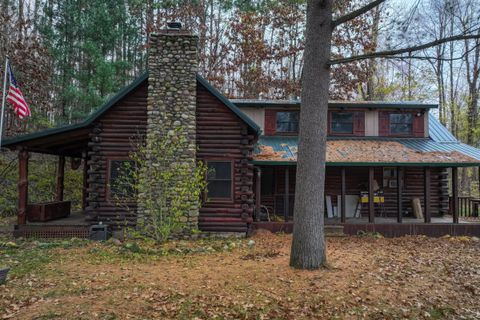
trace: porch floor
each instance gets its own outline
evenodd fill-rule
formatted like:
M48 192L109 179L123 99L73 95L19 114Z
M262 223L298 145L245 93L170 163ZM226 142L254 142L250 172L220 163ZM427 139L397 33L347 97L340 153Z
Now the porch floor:
M361 231L364 232L375 232L380 233L386 237L396 237L408 235L424 235L434 237L439 237L444 235L461 236L473 236L480 237L480 222L479 218L460 218L459 224L454 224L451 216L444 216L442 217L432 217L431 223L424 223L424 219L407 218L403 218L402 223L398 223L395 217L375 217L375 223L369 223L367 217L346 219L346 223L340 223L340 218L325 218L325 232L327 235L331 234L338 235L340 227L343 234L354 235ZM280 232L291 233L293 230L293 221L283 222L264 222L255 222L251 225L253 229L266 229L272 232Z
M450 215L446 215L441 217L431 217L431 224L453 224L453 217ZM375 224L386 224L397 223L397 217L375 217ZM358 218L346 218L346 224L362 224L369 223L368 217L362 217ZM402 223L407 224L425 224L424 219L420 219L409 217L403 217ZM476 218L476 219L473 218L465 219L461 217L459 219L459 223L462 224L480 223L480 219ZM340 218L325 218L325 224L341 224Z

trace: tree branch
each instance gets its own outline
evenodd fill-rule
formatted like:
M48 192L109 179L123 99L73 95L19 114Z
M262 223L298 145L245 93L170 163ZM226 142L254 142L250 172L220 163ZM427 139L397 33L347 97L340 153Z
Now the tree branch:
M387 0L376 0L360 8L359 9L344 15L340 17L333 21L332 22L332 28L334 28L341 24L342 24L355 18L367 12L386 1Z
M409 53L430 48L444 43L456 41L461 40L476 39L480 39L480 34L472 35L465 35L461 34L445 38L439 39L423 44L415 46L400 49L383 51L371 53L355 56L330 60L330 65L340 64L369 59L378 58L385 58L394 56L405 53Z

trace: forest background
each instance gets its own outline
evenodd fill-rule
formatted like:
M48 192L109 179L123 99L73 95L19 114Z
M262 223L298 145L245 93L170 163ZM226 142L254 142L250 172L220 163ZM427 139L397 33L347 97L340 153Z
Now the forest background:
M4 137L79 122L97 109L110 97L146 70L149 35L172 21L179 21L199 37L200 73L230 98L296 99L300 94L303 59L306 0L36 0L0 0L0 61L8 54L19 84L32 111L32 118L20 122L9 107L6 113ZM461 141L479 148L478 92L480 88L480 39L469 39L459 42L449 42L414 54L360 61L332 66L331 100L372 100L432 102L440 104L434 114ZM333 55L338 58L419 44L457 34L480 30L480 0L412 0L408 1L390 1L336 29L333 39ZM30 175L31 201L46 201L53 197L55 164L50 157L33 157ZM0 213L14 213L17 177L14 154L4 152L0 159L0 184L5 191L0 198ZM478 169L464 169L461 175L462 195L479 196ZM81 171L67 170L66 193L73 199L80 199ZM336 14L340 15L366 4L366 0L336 1Z

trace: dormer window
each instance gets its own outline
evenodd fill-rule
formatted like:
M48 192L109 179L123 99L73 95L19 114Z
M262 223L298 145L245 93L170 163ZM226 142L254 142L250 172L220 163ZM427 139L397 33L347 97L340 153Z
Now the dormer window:
M279 112L276 112L276 132L281 133L298 133L299 129L299 112L297 111L283 111Z
M354 128L354 114L350 112L332 112L331 115L331 123L330 132L333 134L353 134Z
M390 134L395 135L411 135L413 130L413 114L411 113L390 113L389 117L390 129Z

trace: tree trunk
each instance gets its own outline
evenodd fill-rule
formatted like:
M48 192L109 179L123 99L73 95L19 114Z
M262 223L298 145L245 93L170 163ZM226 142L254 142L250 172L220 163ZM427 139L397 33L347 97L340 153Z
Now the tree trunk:
M326 133L329 85L329 61L331 50L332 24L332 0L309 0L307 6L306 41L302 88L302 106L300 116L299 146L297 167L293 235L290 263L293 268L315 269L324 265L326 261L326 252L324 236L324 193L326 142Z

